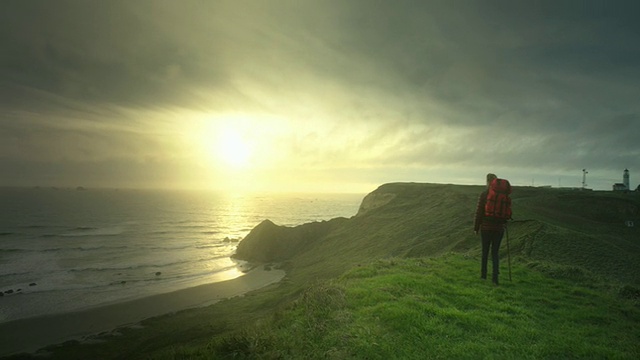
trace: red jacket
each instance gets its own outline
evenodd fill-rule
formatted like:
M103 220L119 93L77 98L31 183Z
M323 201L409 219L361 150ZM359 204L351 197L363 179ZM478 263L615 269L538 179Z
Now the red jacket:
M484 216L485 212L485 206L487 198L488 190L486 190L481 193L479 197L475 215L474 230L476 232L480 230L485 231L504 231L506 222L500 220L498 221L491 221L491 219Z

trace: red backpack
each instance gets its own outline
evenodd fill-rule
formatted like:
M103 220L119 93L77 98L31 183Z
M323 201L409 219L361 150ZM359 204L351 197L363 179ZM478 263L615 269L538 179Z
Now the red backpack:
M490 184L487 196L487 200L485 206L485 217L489 217L494 219L506 221L512 219L511 200L510 196L511 192L511 186L508 180L496 178Z

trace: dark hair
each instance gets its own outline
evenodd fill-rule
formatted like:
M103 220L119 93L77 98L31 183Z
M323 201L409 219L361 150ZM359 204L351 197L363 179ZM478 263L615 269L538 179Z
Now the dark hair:
M487 185L491 183L491 181L497 178L497 176L496 175L492 173L488 173L486 176Z

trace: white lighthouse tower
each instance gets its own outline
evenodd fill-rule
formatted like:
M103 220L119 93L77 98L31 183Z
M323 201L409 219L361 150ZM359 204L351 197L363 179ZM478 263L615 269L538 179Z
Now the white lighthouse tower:
M629 174L629 170L627 169L625 169L623 175L623 185L625 186L626 190L630 190Z

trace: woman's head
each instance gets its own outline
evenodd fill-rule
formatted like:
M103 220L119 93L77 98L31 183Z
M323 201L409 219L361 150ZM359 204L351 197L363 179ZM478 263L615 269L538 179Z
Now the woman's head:
M486 176L486 180L487 186L490 185L493 180L497 178L497 176L496 175L492 173L488 173Z

